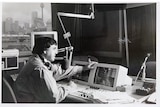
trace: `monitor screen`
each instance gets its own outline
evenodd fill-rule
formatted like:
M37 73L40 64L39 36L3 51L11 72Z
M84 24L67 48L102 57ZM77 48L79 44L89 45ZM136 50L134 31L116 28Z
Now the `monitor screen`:
M98 84L106 86L113 87L115 78L116 76L116 69L115 68L111 68L97 67L95 74L94 81L95 84Z
M83 81L88 82L90 71L91 70L84 70L86 71L82 71L81 73L78 73L71 78L74 79L75 79ZM81 64L80 66L82 66Z
M11 57L7 59L8 64L7 67L8 68L13 67L17 67L18 66L17 63L17 57Z
M94 70L85 70L80 73L78 73L73 76L72 75L72 80L73 80L78 83L86 85L89 85L90 84L90 80L91 72ZM88 64L88 62L84 61L73 61L72 65L75 66L84 66Z

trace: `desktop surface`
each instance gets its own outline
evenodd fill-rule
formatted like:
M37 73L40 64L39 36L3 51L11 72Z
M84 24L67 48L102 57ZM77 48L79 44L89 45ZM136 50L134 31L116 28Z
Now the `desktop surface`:
M90 87L91 86L75 83L78 86L74 89L73 90L75 91L70 92L68 96L66 98L62 103L95 103L112 104L127 104L144 103L144 102L150 95L143 96L141 95L137 95L136 93L136 89L142 87L143 83L142 82L138 82L132 86L125 86L125 92L116 91L112 91L101 89ZM58 83L58 84L63 86L67 88L68 87L66 83L67 82L62 81Z

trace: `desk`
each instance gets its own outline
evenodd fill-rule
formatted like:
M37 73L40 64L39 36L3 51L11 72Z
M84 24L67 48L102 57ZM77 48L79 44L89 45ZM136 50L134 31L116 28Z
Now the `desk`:
M111 103L110 102L107 102L101 99L99 99L96 97L94 92L92 91L98 91L97 89L93 89L88 86L84 86L84 85L77 84L77 88L73 90L75 90L75 91L70 93L62 103L106 103L104 104L109 103ZM121 96L116 97L118 98L122 98L123 102L121 103L121 101L120 99L117 103L116 100L113 102L111 102L112 103L127 104L139 103L143 103L149 96L150 95L144 96L138 95L135 93L137 88L138 88L142 87L143 83L141 82L137 82L135 85L131 86L124 86L126 87L126 91L124 92L120 92L116 91L112 92L113 91L108 91L104 92L108 99L110 97L112 98L116 96L114 95L123 95ZM123 98L123 97L127 97L126 98L124 101ZM85 93L81 94L81 91ZM62 85L65 87L65 84ZM98 90L101 91L101 89ZM128 100L125 100L127 99L128 97ZM131 100L133 99L134 101ZM91 94L92 92L92 96ZM103 93L102 95L104 95Z
M136 89L141 88L143 86L143 82L137 82L137 83L131 86L127 86L125 87L126 89L126 93L130 96L136 99L140 99L144 97L145 96L137 95L136 93Z

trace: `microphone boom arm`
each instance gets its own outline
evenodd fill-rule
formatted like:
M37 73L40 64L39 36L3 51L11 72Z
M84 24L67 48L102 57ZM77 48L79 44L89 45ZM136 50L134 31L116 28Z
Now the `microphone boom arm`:
M145 81L146 71L145 73L146 67L146 63L151 54L149 53L148 53L144 60L144 62L143 62L141 67L136 77L134 84L135 84L141 72L142 72L142 81ZM143 69L143 73L142 71Z
M65 29L64 25L62 21L61 16L70 17L79 18L94 19L95 18L94 13L94 5L92 2L91 7L92 13L91 11L90 15L77 14L71 13L58 12L57 15L61 25L64 32L64 36L63 34L65 40L66 39L67 39L69 46L71 49L72 50L69 50L70 53L69 58L69 67L71 64L73 52L73 46L72 46L70 41L69 38L70 36L71 38L71 35L69 31L68 33ZM59 49L59 51L62 51L66 49L64 49ZM67 52L67 56L68 56L68 50Z

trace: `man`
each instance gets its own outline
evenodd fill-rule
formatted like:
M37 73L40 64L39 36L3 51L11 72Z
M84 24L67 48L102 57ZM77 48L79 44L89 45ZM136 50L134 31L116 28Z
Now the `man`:
M36 102L40 103L44 102L46 103L53 102L57 103L60 102L66 97L70 90L68 89L66 89L62 86L58 86L56 82L56 80L59 80L73 75L84 70L88 69L92 69L92 66L96 63L91 62L87 65L85 67L79 66L71 66L66 70L62 70L61 65L57 64L52 64L51 61L52 63L55 59L56 54L58 53L57 44L55 40L51 38L47 37L42 37L37 39L34 47L32 52L33 54L29 59L27 62L27 64L23 67L18 76L15 82L15 91L17 96L18 102ZM72 86L74 84L71 84L71 88Z

